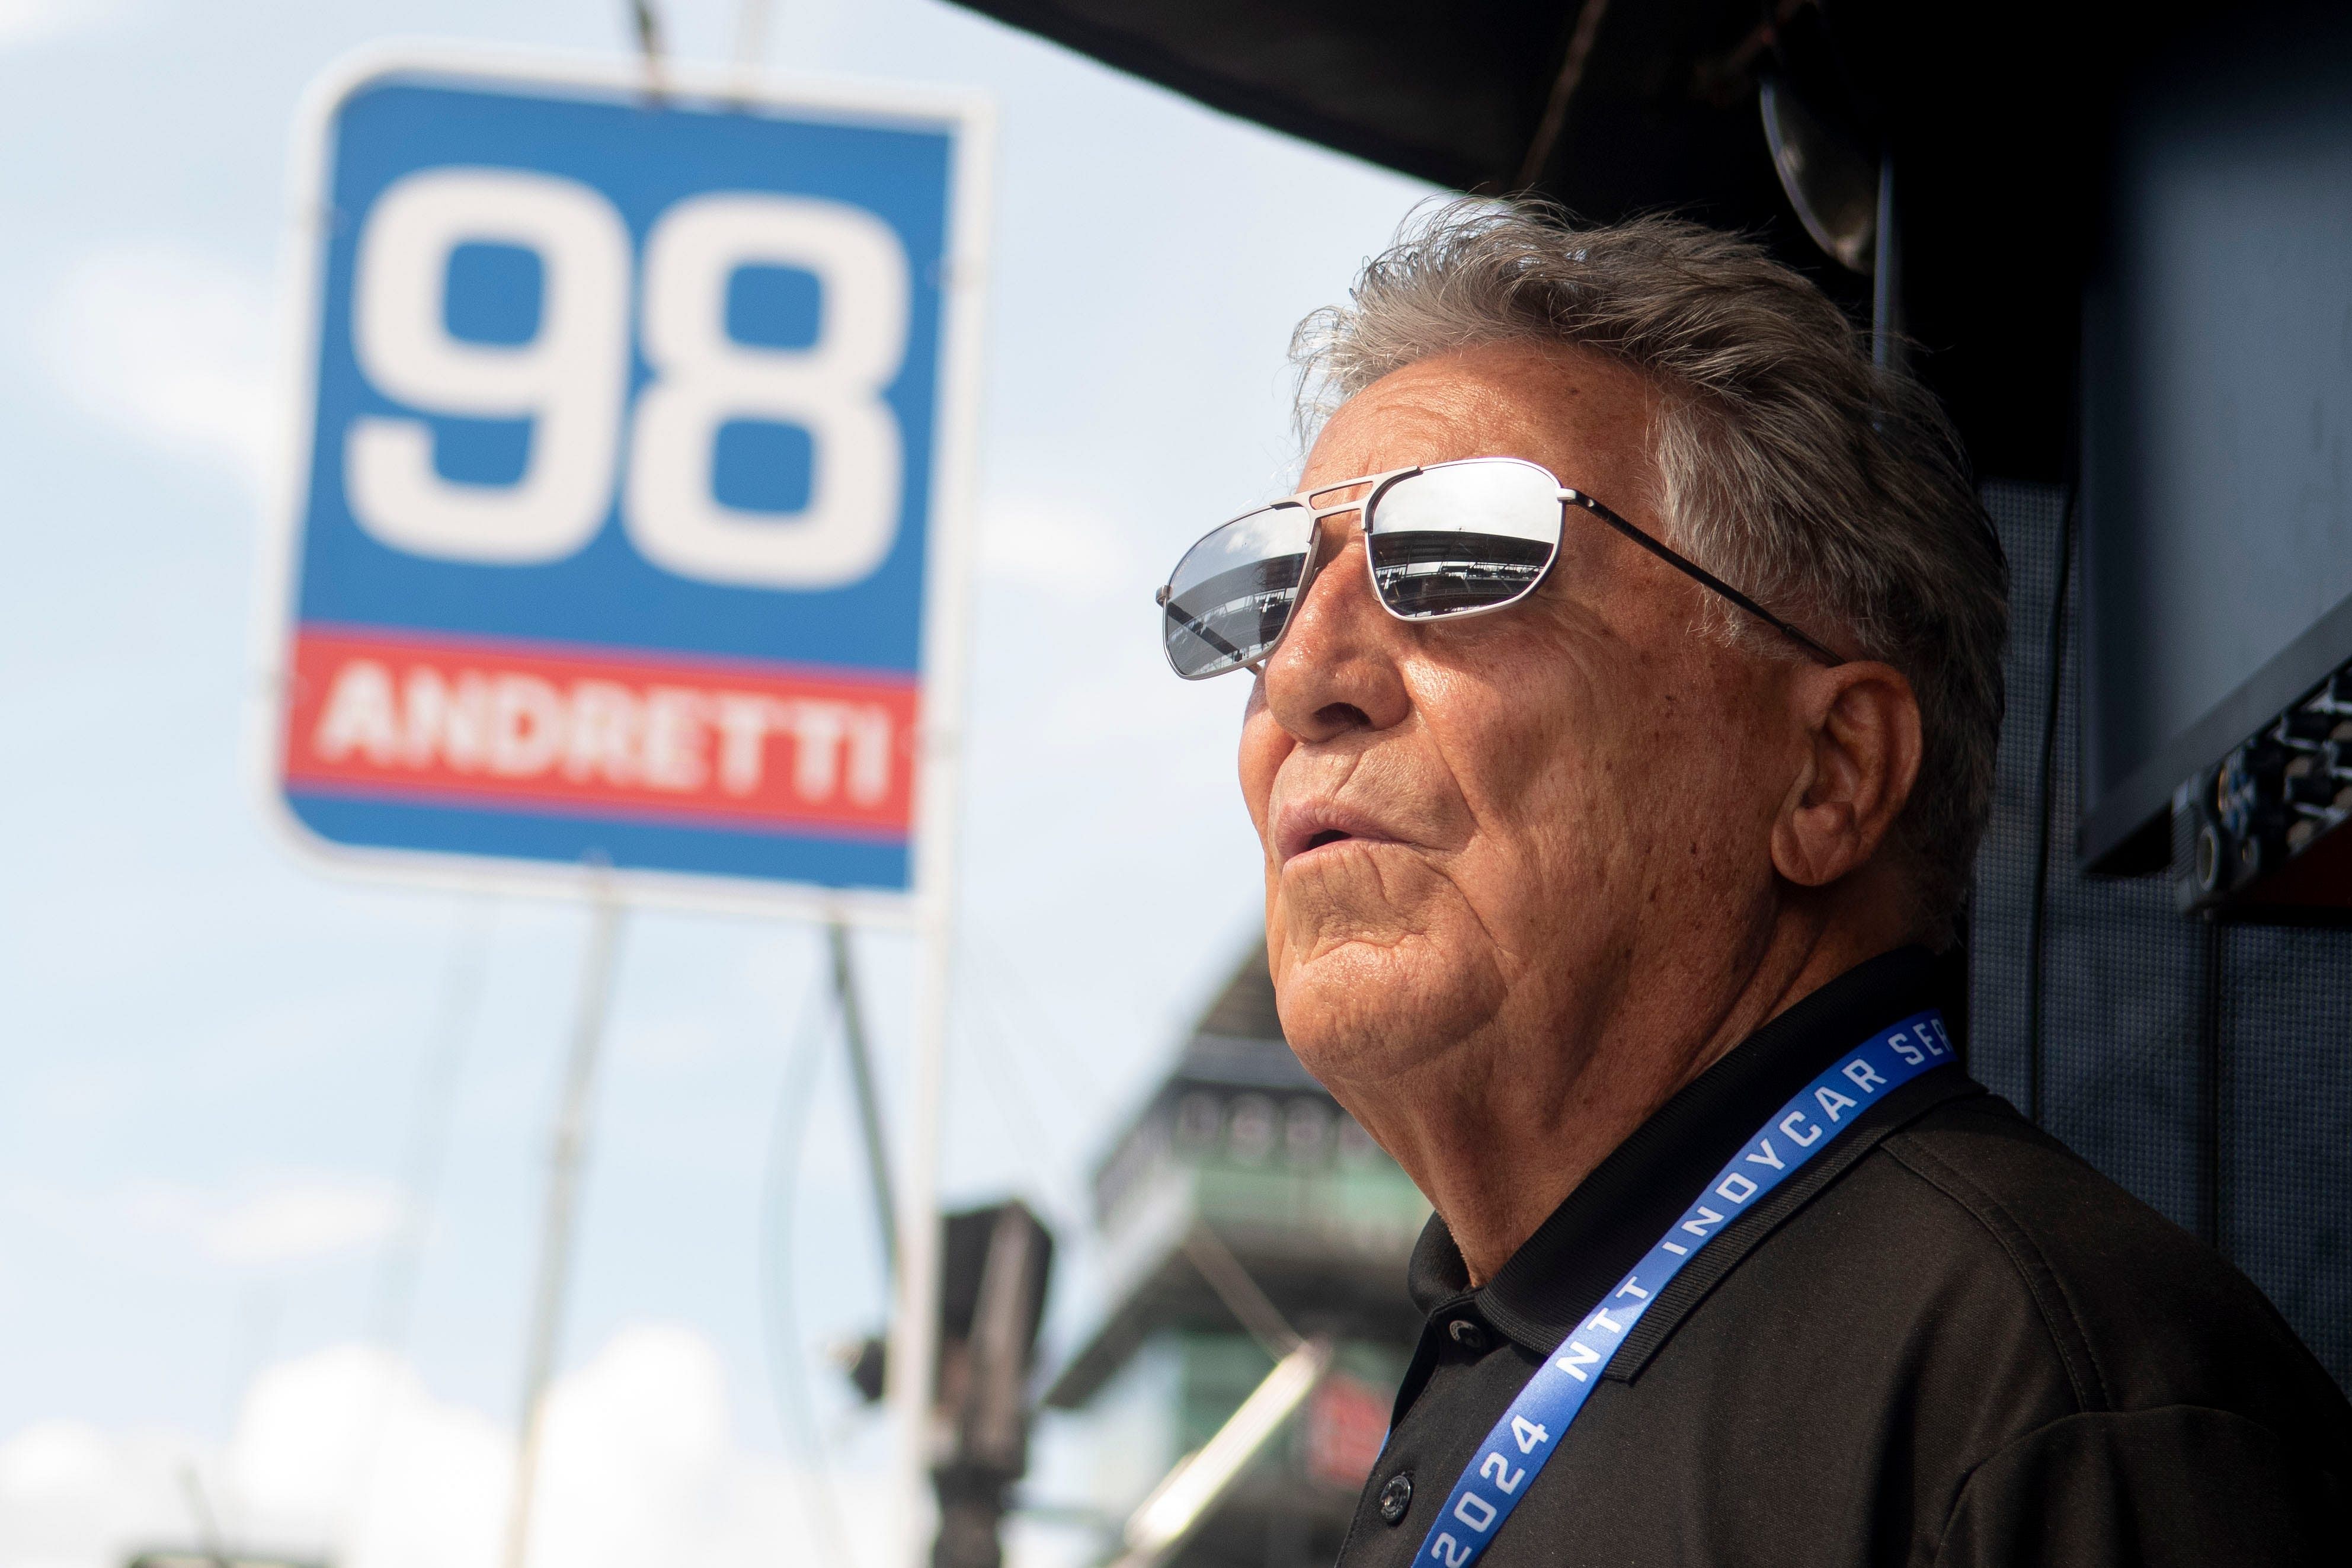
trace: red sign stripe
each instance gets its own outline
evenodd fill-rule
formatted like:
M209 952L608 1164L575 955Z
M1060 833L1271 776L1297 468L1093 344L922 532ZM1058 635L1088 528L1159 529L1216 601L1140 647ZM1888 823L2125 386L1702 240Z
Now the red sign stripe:
M918 697L911 679L519 642L448 639L369 629L305 626L296 632L281 762L287 787L428 802L547 807L572 816L701 820L735 826L905 838L911 826Z

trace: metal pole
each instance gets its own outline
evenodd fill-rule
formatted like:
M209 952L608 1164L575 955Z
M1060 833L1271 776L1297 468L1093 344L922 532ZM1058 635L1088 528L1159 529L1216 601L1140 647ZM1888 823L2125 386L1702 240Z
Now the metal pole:
M629 20L646 72L646 90L649 98L658 100L664 97L667 89L665 64L667 51L666 32L655 0L629 0Z
M543 1407L557 1353L593 1082L609 1004L624 905L606 889L595 900L583 965L570 1058L551 1141L550 1177L522 1398L521 1428L512 1487L503 1561L504 1568L523 1568L529 1546L531 1508L542 1432Z
M1899 371L1906 368L1902 245L1895 160L1891 151L1882 153L1877 201L1874 237L1873 317L1873 358L1880 366Z
M458 930L445 976L439 1015L417 1089L404 1169L404 1213L381 1262L373 1320L375 1344L396 1358L405 1352L422 1259L441 1182L460 1074L475 1033L482 998L494 905L485 900L478 906L478 917ZM341 1529L345 1539L355 1540L362 1525L387 1439L395 1393L394 1378L388 1374L377 1385L367 1421L365 1448L347 1497Z
M198 1470L193 1462L183 1463L180 1472L183 1488L195 1522L200 1546L213 1568L233 1568L223 1536L212 1510Z
M869 1046L852 964L846 924L837 917L827 923L834 984L866 1149L868 1176L886 1271L896 1273L898 1232L887 1149Z
M904 1181L898 1189L898 1288L886 1362L887 1396L898 1436L898 1466L904 1533L897 1560L907 1568L918 1568L924 1560L935 1511L929 1481L936 1446L933 1412L938 1331L941 1235L937 1203L945 1037L949 1016L950 927L944 899L925 912L921 923L922 954Z
M747 99L757 86L766 56L771 7L770 0L739 0L733 53L739 97Z
M936 1514L929 1475L937 1446L933 1420L942 1236L938 1197L943 1068L950 1015L954 889L955 785L959 764L969 512L973 461L971 432L951 421L942 431L933 470L939 489L925 646L937 649L935 672L928 678L917 780L919 922L922 951L902 1181L897 1190L899 1266L886 1373L887 1399L896 1418L898 1496L904 1500L896 1568L920 1568ZM983 258L960 247L941 289L953 302L953 325L946 340L949 384L976 384ZM959 212L985 211L987 178L982 127L958 134L957 172Z
M444 1166L456 1094L483 997L493 905L485 902L456 938L445 978L440 1007L414 1104L404 1169L404 1212L380 1266L372 1330L377 1343L397 1353L405 1351L421 1262Z
M1183 1249L1225 1307L1273 1360L1281 1361L1305 1342L1225 1243L1205 1222L1196 1222L1183 1239Z
M1130 1515L1122 1535L1126 1551L1110 1568L1155 1568L1174 1555L1224 1501L1250 1462L1280 1432L1328 1372L1335 1352L1332 1341L1319 1337L1304 1342L1277 1363L1206 1444L1177 1463Z

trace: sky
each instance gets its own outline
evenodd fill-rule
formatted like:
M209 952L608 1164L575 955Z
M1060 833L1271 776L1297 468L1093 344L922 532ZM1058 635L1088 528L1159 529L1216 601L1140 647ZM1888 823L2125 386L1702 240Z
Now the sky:
M626 6L610 2L0 0L0 1568L90 1568L195 1531L187 1478L232 1536L373 1568L494 1561L549 1131L586 928L577 907L351 881L296 857L259 808L248 716L275 607L256 597L290 442L290 137L304 86L349 49L395 35L622 54ZM1231 771L1241 683L1180 684L1160 662L1148 595L1185 542L1286 482L1296 465L1284 348L1297 318L1337 297L1425 188L1230 120L933 0L779 0L761 69L981 89L1000 111L977 500L979 522L944 1173L951 1202L1025 1196L1065 1240L1049 1344L1068 1345L1094 1307L1084 1231L1087 1172L1254 934L1258 863ZM823 1352L879 1324L881 1275L812 931L782 921L637 910L625 921L548 1451L536 1563L793 1561L833 1521L873 1515L884 1436L851 1405ZM858 954L894 1111L908 1044L913 958L903 938L866 935ZM736 44L737 0L666 0L662 16L679 57L723 62ZM1048 1432L1039 1487L1077 1487L1076 1436ZM1059 1563L1084 1544L1039 1527L1015 1540L1018 1561Z

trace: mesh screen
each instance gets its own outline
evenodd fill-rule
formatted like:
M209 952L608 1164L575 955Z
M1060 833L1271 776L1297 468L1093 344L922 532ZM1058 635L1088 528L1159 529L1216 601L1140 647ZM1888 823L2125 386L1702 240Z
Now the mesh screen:
M2042 1123L2108 1175L2184 1226L2213 1239L2266 1291L2341 1384L2352 1384L2352 931L2206 926L2176 911L2169 879L2086 879L2076 868L2079 655L2074 591L2054 606L2065 499L2059 489L1992 482L1985 497L2011 562L2012 625L2005 719L1992 820L1979 858L1970 931L1970 1061L1979 1079L2028 1110L2035 1108L2031 956L2044 727L2052 700L2050 632L2053 611L2064 630L2052 768L2041 1021L2039 1108Z
M2352 1386L2352 932L2233 926L2225 934L2218 1007L2221 1077L2220 1239L2224 1247L2269 1295L2339 1382Z

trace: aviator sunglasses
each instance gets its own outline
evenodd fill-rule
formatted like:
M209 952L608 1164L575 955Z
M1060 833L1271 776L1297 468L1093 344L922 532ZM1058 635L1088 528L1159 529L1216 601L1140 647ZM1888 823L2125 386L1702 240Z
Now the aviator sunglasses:
M1244 514L1210 531L1189 549L1156 596L1164 612L1163 640L1168 659L1179 677L1198 680L1260 664L1275 651L1311 577L1319 522L1326 517L1360 510L1370 584L1382 607L1398 618L1413 623L1504 610L1532 595L1558 557L1569 507L1577 507L1778 632L1825 665L1844 663L1840 656L1582 492L1565 487L1541 466L1514 458L1478 458L1362 476L1303 491ZM1318 507L1317 499L1369 484L1362 498Z

